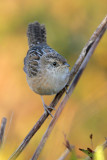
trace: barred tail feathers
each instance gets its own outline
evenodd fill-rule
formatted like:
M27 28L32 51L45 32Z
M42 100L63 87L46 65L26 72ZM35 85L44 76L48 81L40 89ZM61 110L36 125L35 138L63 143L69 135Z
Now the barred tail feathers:
M35 23L30 23L28 26L27 37L28 35L28 41L29 47L33 47L32 46L37 44L40 43L46 43L46 32L45 25L42 24L41 26L38 22L33 22Z

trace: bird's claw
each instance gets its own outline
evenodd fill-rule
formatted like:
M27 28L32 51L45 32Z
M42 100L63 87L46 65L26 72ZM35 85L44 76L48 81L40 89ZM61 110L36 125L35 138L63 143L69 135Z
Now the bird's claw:
M57 110L54 108L49 106L48 108L45 104L44 106L44 110L49 114L50 114L53 119L53 116L50 111L49 109Z
M68 93L68 87L70 85L67 85L66 87L65 85L65 91L67 95Z

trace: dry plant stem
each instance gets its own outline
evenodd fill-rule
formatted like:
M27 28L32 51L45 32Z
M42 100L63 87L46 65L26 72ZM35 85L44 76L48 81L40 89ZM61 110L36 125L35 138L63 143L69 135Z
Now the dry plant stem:
M60 157L60 158L57 159L59 160L63 160L68 156L69 152L75 151L74 150L75 147L72 145L71 146L69 142L69 147L65 146L67 147L63 153Z
M58 160L64 160L68 155L70 151L69 149L66 149Z
M31 160L36 160L38 157L46 142L46 141L50 134L54 126L62 111L64 107L72 93L75 88L75 87L81 76L90 58L98 44L98 43L106 30L106 27L104 27L101 31L101 32L95 41L96 42L93 42L92 46L89 51L87 55L81 65L78 72L69 88L68 92L65 96L60 104L58 109L55 114L54 117L49 125L49 126L46 131L43 137L42 138L42 139L35 152Z
M105 27L105 26L107 23L107 17L105 17L105 18L99 26L92 36L89 41L83 49L73 68L71 71L70 77L69 81L67 85L68 86L74 77L78 70L82 62L87 54L87 53L90 49L92 45L92 44L96 39L100 33L103 27ZM23 150L26 147L30 140L33 136L38 130L42 125L48 116L49 114L45 112L43 114L31 130L20 145L17 149L11 156L9 159L9 160L13 160L17 158ZM57 104L64 93L65 92L65 88L57 94L53 100L50 105L51 107L55 107L56 105ZM52 111L51 108L50 111Z
M66 134L64 134L65 141L64 146L65 144L66 149L60 157L60 158L57 159L60 160L64 160L67 156L69 153L70 152L74 151L75 146L74 145L70 145L70 143L66 137Z
M105 142L102 144L103 148L103 150L107 148L107 138L105 138Z
M7 120L5 117L3 117L1 122L0 133L0 149L2 147L4 134L5 130L5 128Z
M7 139L10 128L12 121L13 117L13 113L12 111L11 115L8 126L7 130L6 134L7 133L5 136L4 143L4 145Z

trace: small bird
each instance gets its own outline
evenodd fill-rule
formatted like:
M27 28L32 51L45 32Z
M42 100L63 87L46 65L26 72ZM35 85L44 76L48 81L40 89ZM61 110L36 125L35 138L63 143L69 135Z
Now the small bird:
M33 91L38 94L41 95L42 100L44 109L52 116L52 115L49 110L49 108L54 109L50 107L45 106L47 105L45 104L42 96L45 95L51 95L56 94L63 89L66 85L69 79L70 72L69 69L70 65L67 62L65 58L53 49L52 48L48 46L46 38L46 32L45 25L41 24L37 22L33 22L35 23L30 23L28 26L27 36L28 38L29 49L25 58L24 59L24 70L26 74L28 84Z

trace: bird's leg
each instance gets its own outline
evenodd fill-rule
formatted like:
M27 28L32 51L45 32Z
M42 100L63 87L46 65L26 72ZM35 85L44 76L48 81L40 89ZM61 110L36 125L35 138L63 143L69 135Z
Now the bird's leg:
M44 102L42 95L41 97L43 105L45 111L48 112L53 118L53 116L49 110L49 108L53 110L57 110L54 108L49 106L48 108L47 106Z

